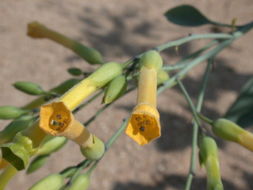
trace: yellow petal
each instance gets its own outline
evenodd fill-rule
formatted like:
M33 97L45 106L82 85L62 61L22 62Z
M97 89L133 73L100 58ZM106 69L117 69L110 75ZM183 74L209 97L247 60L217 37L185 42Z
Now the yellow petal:
M141 104L137 105L132 114L130 119L126 130L126 134L139 144L144 145L157 138L160 137L161 133L160 127L159 114L157 110L153 107L147 104Z

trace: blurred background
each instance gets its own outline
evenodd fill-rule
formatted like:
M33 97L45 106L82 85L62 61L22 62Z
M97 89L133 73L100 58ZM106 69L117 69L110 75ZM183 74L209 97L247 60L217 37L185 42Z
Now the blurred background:
M253 6L252 0L227 0L197 1L173 0L169 1L161 0L144 0L140 1L132 0L123 1L113 0L45 0L41 1L27 0L0 0L0 105L8 105L21 106L35 98L13 89L12 84L17 81L31 81L39 84L45 89L49 89L71 77L65 70L71 67L78 67L86 71L91 71L94 67L90 66L70 51L49 40L34 40L26 37L26 29L27 23L36 20L51 28L98 50L102 53L107 61L114 61L123 62L133 56L167 41L174 40L191 34L218 31L222 32L221 29L208 26L193 28L180 27L167 22L163 15L165 11L177 5L186 3L196 6L211 19L226 23L230 23L233 18L237 18L239 24L244 24L252 20ZM192 117L185 101L178 88L168 90L159 96L158 107L161 114L162 130L162 137L142 148L124 134L116 142L100 163L93 174L90 190L176 190L183 189L188 171L191 150L190 149L192 129L191 122ZM204 105L203 112L213 119L224 114L229 106L235 99L241 87L253 75L252 56L253 52L252 45L253 33L251 32L234 43L215 58L215 67L211 75ZM252 153L233 143L228 143L218 140L218 144L220 148L220 160L223 180L225 189L234 190L248 190L253 189L253 164ZM64 149L51 156L45 167L27 177L24 172L20 172L6 189L15 189L24 190L31 186L37 180L51 173L58 172L70 165L76 164L83 159L77 146L69 142ZM99 117L90 127L91 131L104 140L107 140L120 125L123 118L127 118L135 103L136 95L135 91L121 99ZM183 56L193 52L207 41L200 41L181 46L178 53L173 49L164 52L163 56L165 64L173 64ZM183 81L195 101L197 95L201 77L205 64L205 62L192 71ZM101 105L101 98L77 114L79 120L86 121ZM205 188L205 171L198 166L196 177L193 184L193 189L199 190ZM8 122L0 120L0 127L3 128Z

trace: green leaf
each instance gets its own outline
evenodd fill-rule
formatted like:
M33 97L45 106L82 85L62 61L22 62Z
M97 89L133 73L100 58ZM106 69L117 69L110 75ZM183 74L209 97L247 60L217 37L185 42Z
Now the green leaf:
M34 172L39 169L47 162L48 158L49 155L41 155L43 156L38 156L34 158L32 162L30 164L26 172L27 172L27 174L33 173Z
M70 68L68 69L68 73L69 73L74 76L79 76L83 74L83 71L81 69L73 67L74 68Z
M239 95L235 101L230 107L225 115L225 119L226 118L237 123L239 125L245 128L253 125L253 78L251 78L243 87Z
M202 14L199 10L194 7L190 5L181 5L167 11L165 14L166 18L171 22L178 25L196 27L194 26L199 26L207 24L211 24L212 22Z
M30 111L26 110L13 106L0 106L0 119L15 119L29 112Z
M19 81L21 82L17 82L13 84L14 87L19 90L27 94L34 95L40 95L45 94L45 91L40 87L41 86L32 82L25 82Z

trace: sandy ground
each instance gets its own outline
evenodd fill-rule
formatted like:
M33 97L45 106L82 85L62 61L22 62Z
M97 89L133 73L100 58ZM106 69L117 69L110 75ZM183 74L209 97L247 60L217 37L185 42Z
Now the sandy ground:
M101 51L107 61L125 61L130 57L164 42L182 37L192 33L202 33L209 32L213 29L209 26L197 28L184 28L168 23L162 15L166 10L179 4L186 3L194 4L214 20L228 23L236 16L240 25L252 20L253 6L252 0L197 1L181 1L147 0L139 1L129 0L125 1L109 0L46 0L42 1L26 0L0 0L0 105L10 105L21 106L34 98L15 90L11 85L16 81L31 81L41 84L45 89L49 89L71 76L66 72L67 68L75 66L88 71L92 68L68 50L48 40L32 40L26 36L26 24L34 20L39 21L67 35ZM119 190L175 190L183 189L189 165L191 134L191 115L184 99L177 88L169 89L159 97L159 107L163 129L162 137L147 146L141 147L124 135L116 142L101 162L93 175L90 189ZM221 116L233 101L241 87L253 73L252 58L252 41L253 37L251 32L237 41L216 58L216 66L211 76L203 111L211 117ZM225 189L230 190L248 190L253 189L253 164L252 153L235 144L218 141L220 148L220 156L222 173ZM40 178L54 172L58 172L67 166L75 164L82 160L78 147L69 142L66 147L56 154L52 156L46 166L35 173L28 176L23 172L16 176L7 189L15 189L24 190ZM119 126L123 118L127 117L135 102L136 91L118 101L113 107L109 109L91 125L91 130L104 140L108 139ZM186 87L190 90L191 95L196 98L203 66L199 66L191 72L185 80ZM180 48L178 56L174 50L166 51L163 55L166 64L173 64L177 59L199 47L197 43L191 43ZM101 106L99 100L78 114L78 118L82 121L86 120ZM197 166L197 173L193 185L196 190L204 189L205 185L204 170ZM1 128L7 122L0 121Z

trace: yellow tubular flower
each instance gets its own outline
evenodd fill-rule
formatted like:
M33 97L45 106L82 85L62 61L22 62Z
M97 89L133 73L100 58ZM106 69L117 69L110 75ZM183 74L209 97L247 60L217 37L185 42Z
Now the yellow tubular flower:
M158 70L162 67L162 60L158 52L154 51L149 51L143 55L140 61L141 66L139 79L138 88L137 104L132 113L125 133L129 136L139 144L144 145L148 143L161 135L160 128L159 114L156 108L156 104L157 80L157 74Z
M82 147L87 147L92 144L92 136L89 132L80 122L76 120L71 112L66 106L63 102L55 102L41 107L40 116L40 126L45 132L54 136L64 136L80 145Z

